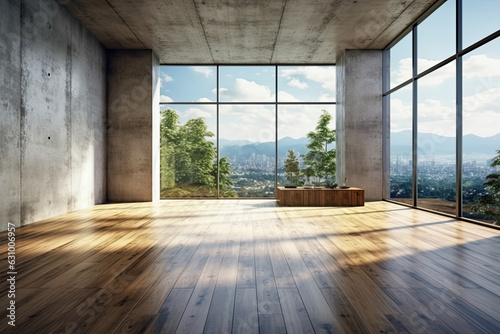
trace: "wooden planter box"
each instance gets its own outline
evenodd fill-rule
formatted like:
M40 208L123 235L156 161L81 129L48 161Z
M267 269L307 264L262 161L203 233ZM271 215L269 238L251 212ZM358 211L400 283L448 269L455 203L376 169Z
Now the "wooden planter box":
M325 188L308 189L300 188L290 188L278 187L276 190L276 197L278 205L291 206L364 206L364 190L359 188L353 188L343 189L337 188L333 189Z

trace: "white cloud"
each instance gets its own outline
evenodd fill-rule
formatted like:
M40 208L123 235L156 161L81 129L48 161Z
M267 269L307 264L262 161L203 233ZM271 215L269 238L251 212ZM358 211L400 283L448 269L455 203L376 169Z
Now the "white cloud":
M441 104L441 101L430 99L428 99L421 103L418 104L418 113L419 119L426 118L432 118L433 120L440 119L455 119L455 105L451 106L446 106Z
M284 102L301 102L297 99L291 94L285 91L279 91L278 96L279 101Z
M486 55L474 55L463 61L463 72L465 78L487 77L496 76L500 76L500 59L491 58Z
M394 69L391 69L391 79L392 83L391 86L394 87L398 85L411 78L412 76L412 59L410 58L404 58L400 60L398 64L398 68Z
M454 137L456 134L456 124L454 120L434 120L430 121L425 121L419 122L418 133L431 133L440 136Z
M166 103L173 102L173 99L168 96L164 95L160 95L160 102L162 103Z
M207 98L203 97L201 98L200 98L196 101L199 102L215 102Z
M305 89L309 87L307 83L303 82L296 78L292 78L294 79L289 80L287 84L292 87L294 87L300 89Z
M161 78L163 78L161 79L165 82L170 82L174 80L172 77L165 73L163 73Z
M316 126L323 109L328 110L333 117L329 127L335 128L335 106L307 105L300 106L294 105L283 105L279 107L279 125L278 134L279 138L287 137L298 138L305 137L307 133L314 130Z
M262 142L273 141L275 136L275 128L274 130L275 119L274 106L254 105L224 105L220 107L220 135L222 139L239 140L247 140L255 142Z
M165 73L160 74L159 83L160 88L162 88L164 83L173 81L174 79L172 77Z
M221 95L226 93L230 90L229 89L222 87L221 88L220 86L219 91ZM217 94L217 90L215 87L212 91L212 92L214 95Z
M336 68L332 66L331 67L317 66L302 66L304 67L286 68L282 68L279 75L288 79L293 79L297 76L301 76L306 79L315 82L321 83L323 88L331 93L335 93L336 87Z
M412 115L412 109L411 105L406 105L402 100L398 99L391 99L390 112L391 132L397 132L411 129Z
M500 59L491 58L486 55L473 55L463 61L463 72L464 78L480 78L485 77L500 76ZM424 86L433 86L441 84L448 79L455 78L456 74L455 63L452 62L436 71L425 76L419 81L419 85ZM391 71L391 77L394 82L392 86L398 85L412 77L412 62L411 58L404 58L399 61L398 68ZM419 58L418 61L418 68L420 73L422 70L427 69L439 63L440 61Z
M187 119L193 119L201 117L205 119L214 117L214 110L203 110L203 108L197 107L187 109L183 114L183 117Z
M445 80L452 79L456 78L456 68L455 63L450 63L437 70L419 79L418 86L436 86L442 84ZM421 63L433 63L432 66L434 66L438 61L431 61L423 59L419 59L419 69Z
M466 113L464 113L463 130L464 135L470 134L474 134L483 137L487 137L495 135L500 132L499 128L500 120L500 113L492 110L485 110L481 112L480 116L476 115L473 116Z
M258 105L222 105L220 108L221 138L236 140L248 140L256 142L260 142L273 141L275 136L275 128L274 130L275 119L274 106ZM329 105L281 105L279 108L279 121L278 138L288 137L297 138L305 137L307 133L315 129L323 108L327 110L332 114L333 118L330 126L335 128L335 106Z
M499 133L500 115L500 87L469 96L464 97L463 104L464 109L463 128L464 134L474 134L480 136L492 136ZM418 104L419 115L419 132L429 133L433 133L446 136L455 136L456 126L454 100L450 106L443 105L440 101L429 99ZM411 129L411 117L412 110L411 106L398 99L391 99L391 131L394 132Z
M319 98L319 102L330 102L335 100L335 94L326 93L322 93Z
M439 70L424 77L419 81L419 85L428 86L437 85L442 83L446 79L455 77L455 67L449 64ZM392 87L396 86L411 78L412 76L412 58L404 58L399 61L398 68L391 70L391 79L393 82ZM420 72L433 66L440 62L437 61L419 58L418 61L418 68Z
M223 101L242 102L252 102L256 101L261 102L270 102L274 101L274 94L272 94L270 88L264 85L261 85L253 81L249 81L240 77L235 79L234 89L220 88L220 95Z
M209 77L214 75L214 71L213 68L209 67L201 66L192 66L191 68L194 72L202 74L206 77Z
M500 113L500 87L490 89L470 96L464 97L463 102L464 112L470 112L475 113L479 112L483 113L487 109L488 109L495 113ZM499 126L500 129L500 123Z
M443 136L456 136L456 115L454 101L452 106L448 106L441 104L441 101L430 99L428 99L423 102L418 104L418 131L424 133L431 133Z

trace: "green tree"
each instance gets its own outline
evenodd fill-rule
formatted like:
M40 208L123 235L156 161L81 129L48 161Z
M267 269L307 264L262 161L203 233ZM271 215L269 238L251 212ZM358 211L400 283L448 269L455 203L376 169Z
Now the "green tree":
M213 133L209 131L207 126L202 118L197 118L186 121L185 125L181 126L178 132L178 138L175 167L176 173L176 183L185 184L200 184L212 187L216 186L211 173L214 159L216 156L216 149L213 143L205 139L208 137L214 137Z
M231 165L227 157L221 157L219 160L219 192L221 197L238 197L235 191L230 187L235 183L230 179L231 173ZM218 164L214 163L213 170L213 179L216 180L217 176L217 165Z
M304 157L304 162L315 170L315 175L321 179L326 179L326 177L335 175L336 169L336 165L335 161L336 153L335 149L328 150L328 145L335 141L336 131L329 128L332 117L328 111L322 109L322 113L319 118L315 131L312 131L307 134L309 141L306 146L309 150Z
M474 211L477 213L482 214L494 221L496 225L500 225L500 173L492 173L487 176L484 183L487 193L480 196L479 201L479 205L476 206ZM500 167L500 148L495 152L497 152L497 156L493 158L492 162L490 166L493 167Z
M160 156L161 190L169 189L168 195L179 197L186 196L213 196L217 183L217 163L216 159L217 153L215 145L206 138L215 137L209 130L203 118L192 119L181 125L177 111L168 109L161 112L162 118L160 126L161 136ZM227 158L221 158L219 162L221 169L219 175L221 182L221 189L231 195L231 166Z
M286 175L286 177L290 183L290 185L297 185L297 177L300 171L298 158L295 154L293 150L288 150L288 154L287 159L286 159L284 164Z
M161 189L172 187L175 185L175 149L178 143L178 131L179 123L178 119L179 117L175 111L170 109L160 111L163 117L160 124L161 139L160 148L160 177Z

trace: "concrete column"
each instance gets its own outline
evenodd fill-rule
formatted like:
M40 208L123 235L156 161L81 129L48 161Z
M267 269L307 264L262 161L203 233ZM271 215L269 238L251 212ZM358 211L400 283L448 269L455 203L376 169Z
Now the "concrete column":
M152 201L154 197L153 184L159 183L158 178L155 173L158 157L153 158L153 152L157 151L153 144L159 145L158 130L153 131L154 119L158 111L159 88L158 61L151 50L109 50L108 55L108 124L107 137L108 141L107 150L107 180L108 202Z
M21 70L20 66L21 32L21 23L20 18L21 6L19 1L10 0L0 2L0 84L1 88L0 93L0 188L0 230L6 230L8 222L20 226L21 224L21 151L20 147L21 129Z
M346 178L348 185L365 189L365 200L370 201L382 200L383 165L382 148L382 50L345 50L337 60L337 106L336 110L337 148L337 183L342 184Z

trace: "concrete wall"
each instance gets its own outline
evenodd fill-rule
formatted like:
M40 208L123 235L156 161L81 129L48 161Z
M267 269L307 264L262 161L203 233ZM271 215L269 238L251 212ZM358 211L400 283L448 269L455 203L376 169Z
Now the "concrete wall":
M105 72L106 54L101 44L54 0L29 1L7 0L0 3L0 80L2 87L0 94L1 105L0 160L0 183L2 193L0 197L0 229L5 231L8 221L19 226L106 201L105 174L105 138L106 97Z
M157 180L160 174L154 171L158 169L159 161L158 157L153 158L154 152L160 152L153 149L154 145L159 145L159 128L153 131L153 123L159 107L159 85L158 60L151 50L109 50L108 55L108 128L107 135L108 141L107 178L108 201L115 202L150 201L155 199L153 188L153 179ZM158 185L160 181L155 181Z
M336 118L337 140L337 182L341 185L346 177L348 185L365 189L365 200L370 201L382 200L383 173L382 144L382 50L345 50L337 60L337 99Z

